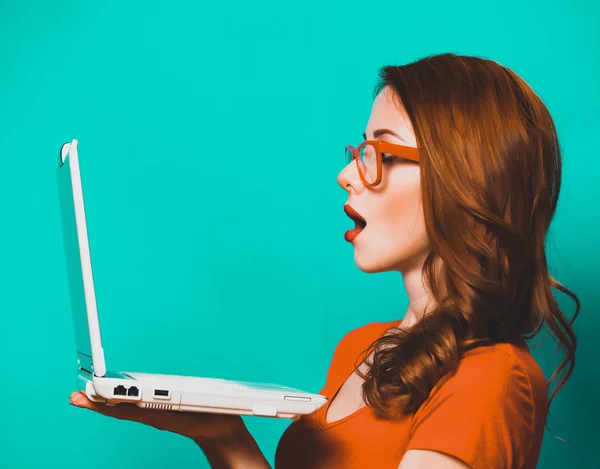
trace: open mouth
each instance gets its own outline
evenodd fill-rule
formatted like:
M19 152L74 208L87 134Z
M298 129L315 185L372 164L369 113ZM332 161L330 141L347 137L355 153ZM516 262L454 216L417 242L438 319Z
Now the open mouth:
M344 210L345 212L351 219L355 221L355 229L362 229L366 227L367 222L362 218L360 214L353 209L350 205L346 204L345 206L344 204Z

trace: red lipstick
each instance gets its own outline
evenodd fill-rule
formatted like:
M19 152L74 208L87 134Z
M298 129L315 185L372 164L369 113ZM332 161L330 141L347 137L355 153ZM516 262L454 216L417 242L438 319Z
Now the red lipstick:
M367 224L363 217L357 212L348 204L344 204L344 210L347 215L348 216L355 221L355 228L351 230L346 231L344 238L348 242L352 242L363 230Z

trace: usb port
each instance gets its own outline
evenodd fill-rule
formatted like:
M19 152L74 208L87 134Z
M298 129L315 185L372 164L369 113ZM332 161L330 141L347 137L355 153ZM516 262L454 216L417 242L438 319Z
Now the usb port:
M284 398L284 400L300 402L311 402L311 398L310 397L300 396L293 396L285 395Z
M156 389L154 392L154 396L157 397L163 397L168 398L169 396L169 391L167 390L162 390Z

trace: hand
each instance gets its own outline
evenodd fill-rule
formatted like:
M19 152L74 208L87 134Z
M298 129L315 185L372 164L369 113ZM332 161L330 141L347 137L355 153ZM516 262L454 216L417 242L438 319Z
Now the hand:
M123 420L135 421L155 428L162 431L168 431L188 437L196 441L210 441L222 439L232 439L238 434L246 430L242 417L234 415L184 412L148 409L143 409L132 403L121 403L114 406L109 406L103 403L95 403L89 400L85 393L80 391L72 393L70 397L70 403L78 407L88 409L104 415Z

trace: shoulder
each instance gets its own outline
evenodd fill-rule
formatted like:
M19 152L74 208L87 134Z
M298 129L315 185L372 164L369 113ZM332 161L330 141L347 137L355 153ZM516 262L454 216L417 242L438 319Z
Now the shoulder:
M440 451L457 457L474 468L493 467L493 460L512 461L506 467L530 467L527 463L537 459L543 435L547 411L547 385L542 371L530 353L524 340L513 344L504 343L474 349L466 353L461 360L455 373L446 376L437 383L426 400L413 416L411 427L411 441L407 449L415 449Z
M541 369L529 351L527 345L524 341L520 340L514 343L502 343L474 349L467 352L461 360L455 374L439 385L438 390L444 387L450 390L462 392L468 394L469 389L473 393L489 399L515 398L519 397L533 404L534 400L544 400L547 395L547 387L545 377Z
M354 366L361 355L371 344L374 341L388 330L394 327L400 323L400 320L388 322L372 322L353 329L345 333L335 347L327 376L327 383L334 381L347 375Z
M400 319L395 321L383 322L371 322L353 329L346 333L338 343L334 353L337 354L349 352L353 353L356 351L360 352L369 346L374 341L377 339L390 329L396 326L400 323Z
M442 378L435 386L424 405L452 397L457 404L467 403L474 408L479 402L483 408L495 403L507 407L514 406L514 411L518 411L532 420L540 411L546 407L548 390L545 377L540 367L530 353L525 341L514 343L504 343L481 347L468 351L462 358L455 372Z

